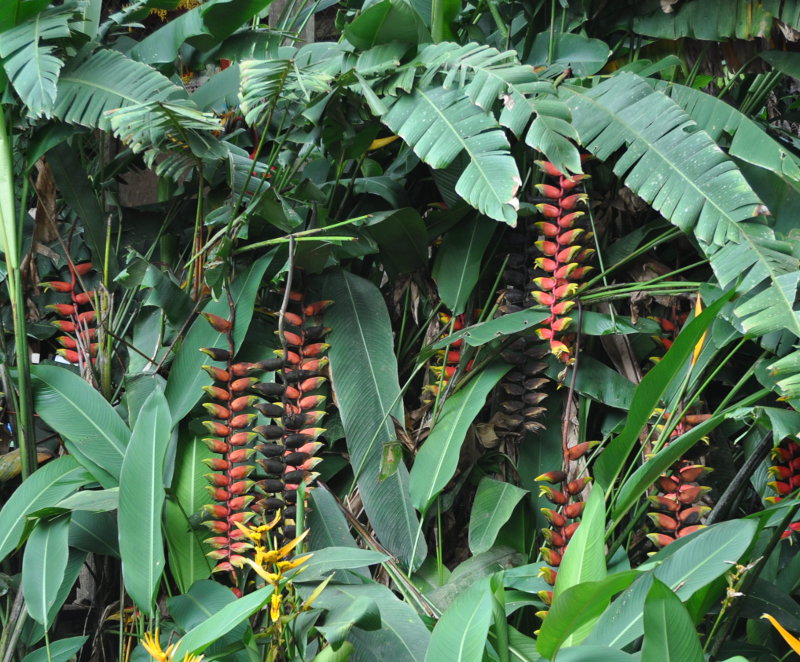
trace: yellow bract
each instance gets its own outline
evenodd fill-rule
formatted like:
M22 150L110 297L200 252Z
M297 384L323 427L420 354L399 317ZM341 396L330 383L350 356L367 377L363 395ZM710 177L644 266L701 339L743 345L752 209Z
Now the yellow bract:
M155 662L174 662L174 657L178 644L170 644L166 650L162 649L160 642L160 637L159 628L156 628L153 633L146 632L143 638L142 645ZM182 662L201 662L204 656L196 656L186 652Z
M766 613L760 618L766 618L775 628L783 638L790 646L794 652L800 654L800 640L791 634L772 616Z

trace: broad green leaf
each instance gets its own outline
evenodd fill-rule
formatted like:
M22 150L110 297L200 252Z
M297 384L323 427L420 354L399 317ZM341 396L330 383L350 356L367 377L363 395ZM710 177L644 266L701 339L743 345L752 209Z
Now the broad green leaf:
M185 594L172 597L167 600L167 606L170 614L178 627L187 632L199 626L218 612L229 605L236 602L236 598L230 589L213 580L202 579L196 582ZM211 644L206 651L207 656L224 651L226 647L240 643L248 636L249 625L246 621L242 621Z
M196 531L188 519L201 511L203 505L212 502L206 487L207 481L203 476L209 472L203 460L215 456L200 439L190 434L179 434L175 464L175 471L172 483L172 493L165 505L165 530L169 553L170 570L180 590L185 593L196 581L208 578L211 572L211 565L202 542L207 535L205 530Z
M655 569L646 572L615 600L599 619L585 643L622 648L643 634L642 614L646 597L655 578L667 585L681 600L686 601L697 591L729 571L732 563L736 563L749 546L755 534L757 526L754 521L736 520L711 526L676 542L660 551L650 562L657 564Z
M587 581L599 581L606 576L604 544L605 520L605 505L603 492L600 487L594 486L589 495L580 524L572 537L559 567L554 593L554 597L558 598L568 588Z
M489 241L495 230L495 224L487 219L477 215L473 215L459 226L445 235L434 262L432 275L437 284L441 300L454 315L463 313L468 300L477 282L480 272L480 265Z
M536 150L542 152L555 168L562 172L578 173L582 172L580 157L576 144L579 136L570 122L571 118L569 110L562 100L545 98L530 101L537 115L526 133L525 140L526 144Z
M22 568L22 587L26 608L32 618L48 628L51 622L49 616L56 599L58 591L64 579L68 556L69 516L61 516L51 520L40 520L29 537L25 547Z
M98 50L86 58L74 57L64 68L58 81L58 92L53 114L64 122L104 129L109 127L108 111L150 101L186 98L186 92L163 75L144 63L137 62L114 50Z
M111 488L117 485L130 431L122 419L106 400L84 380L74 373L64 368L52 365L33 365L31 369L35 409L41 418L61 435L67 448L104 488Z
M502 129L493 116L472 103L462 90L437 87L424 90L417 87L412 93L403 95L393 103L381 120L394 132L401 136L420 158L435 169L445 168L463 151L468 158L468 164L459 177L455 189L456 193L480 212L498 221L515 225L518 202L516 194L521 182L516 163L509 150L509 144Z
M123 463L120 478L119 513L119 539L123 577L127 591L139 608L146 612L152 612L152 606L165 564L162 531L162 513L165 496L163 480L165 456L171 433L171 417L163 392L156 388L144 404L133 430Z
M368 632L357 628L351 631L348 640L354 645L354 651L348 662L374 662L378 660L390 660L394 662L423 662L431 635L415 610L407 603L401 600L387 587L373 582L359 585L336 585L336 591L352 601L362 597L370 599L379 607L382 628Z
M593 39L582 35L564 32L556 33L554 41L554 49L552 61L549 57L549 48L551 35L549 31L537 35L527 61L531 64L541 66L558 65L562 68L570 68L574 76L580 77L592 75L602 69L611 53L607 44L598 39Z
M580 646L560 649L558 656L558 662L586 662L590 660L592 662L634 662L639 659L635 656L616 649L603 646L584 645Z
M203 396L202 386L212 384L211 378L201 367L212 363L210 357L200 351L201 348L223 346L224 335L214 330L202 316L198 316L189 329L171 367L165 393L173 418L176 422L184 418ZM236 350L240 348L252 318L255 299L265 271L277 253L273 251L251 264L248 270L238 276L231 289L236 312L236 321L233 333ZM202 311L219 315L227 319L230 315L227 297L223 296L217 301L210 301Z
M370 226L368 231L378 244L381 249L381 259L391 275L395 276L402 273L410 273L427 265L428 259L428 252L427 233L425 224L418 212L412 208L398 209L382 221Z
M40 648L30 653L23 658L23 662L66 662L74 656L89 638L88 636L78 636L63 639L56 641L50 643L49 649L45 647Z
M604 450L594 465L594 478L603 489L608 489L627 461L630 453L639 438L640 431L650 418L654 410L678 374L685 369L686 363L700 339L717 316L721 308L733 295L733 290L719 298L685 327L681 331L670 349L654 368L649 371L636 389L626 423L622 431Z
M586 625L592 623L603 613L612 597L629 586L640 575L635 570L609 576L599 581L582 582L567 589L555 600L542 625L537 641L537 649L545 658L550 658L558 651L558 659L562 660L562 653L566 651L560 647L571 637L574 645L581 642L573 636L576 632L583 630Z
M530 308L521 311L501 316L495 319L473 325L452 334L438 341L432 345L432 349L440 349L462 338L469 346L479 346L515 333L532 330L541 322L546 319L551 313Z
M721 41L734 36L739 39L751 40L755 37L767 37L771 31L773 17L766 2L718 3L701 0L691 0L682 3L669 13L665 12L657 0L647 0L639 5L633 16L633 30L639 34L671 40L687 37L703 40Z
M318 607L328 609L324 622L316 626L328 642L333 646L337 647L344 642L355 626L367 631L378 630L381 626L380 612L375 601L367 596L359 596L354 599L347 595L343 595L332 589L323 592L314 604Z
M72 591L79 576L87 557L87 553L81 550L70 548L62 581L56 593L55 598L47 614L47 622L53 623L61 608Z
M347 272L336 271L326 275L323 284L323 298L335 301L325 312L325 322L332 330L328 337L332 385L336 394L350 458L367 515L379 539L386 548L410 566L417 566L424 558L424 551L414 546L418 524L410 501L408 473L404 465L383 481L379 480L383 444L397 439L391 416L403 421L404 417L390 322L382 294L372 283Z
M312 662L347 662L350 658L355 649L350 642L345 642L335 650L334 650L333 646L329 645L325 647L313 658Z
M795 78L800 77L800 56L797 52L771 50L760 53L759 56L775 68L781 72Z
M199 655L214 642L225 635L262 607L268 603L273 591L272 586L266 586L255 591L226 605L187 632L185 636L181 639L175 651L174 657L179 660L184 658L187 653Z
M93 479L73 456L67 455L51 461L38 470L22 483L6 501L0 511L0 560L5 559L18 545L24 530L27 515L43 508L53 506Z
M0 37L0 56L3 60L3 66L12 85L31 115L35 117L43 116L50 117L56 94L56 82L64 62L53 54L55 48L52 41L70 36L69 22L76 10L76 5L69 3L65 6L54 8L39 12L9 30L4 31Z
M479 662L483 659L487 636L492 616L492 596L489 577L478 581L456 598L437 623L431 635L430 643L425 658L425 662L437 662L444 660L455 662Z
M119 488L112 488L104 490L84 490L70 496L58 503L55 507L75 511L82 511L101 512L117 510L119 502Z
M70 546L84 551L119 558L117 518L115 513L107 512L74 511L71 517L69 539Z
M470 515L468 534L468 544L472 553L476 554L489 550L494 543L501 528L511 516L514 509L527 491L508 483L496 480L489 477L484 477L479 484L473 503ZM476 411L481 408L477 406Z
M348 41L359 49L365 50L377 45L393 42L406 42L412 44L429 41L430 37L420 17L409 4L403 2L388 0L383 0L368 8L363 13L348 24L344 32L345 37Z
M308 539L308 545L310 552L328 547L340 547L357 548L356 542L350 533L348 524L333 496L326 487L320 486L310 491L310 511L307 515L310 532Z
M641 656L642 662L704 662L705 658L693 623L686 609L672 589L656 579L649 590L644 607L644 639Z
M509 365L502 363L496 363L489 366L472 379L461 389L447 399L442 408L441 413L415 460L409 484L410 498L415 508L422 513L426 512L432 502L454 475L461 449L469 427L485 403L487 395L509 369Z
M297 577L297 581L310 582L321 580L327 575L336 570L342 570L359 568L384 562L390 557L377 551L348 547L328 547L314 551L312 557L302 565L302 573Z

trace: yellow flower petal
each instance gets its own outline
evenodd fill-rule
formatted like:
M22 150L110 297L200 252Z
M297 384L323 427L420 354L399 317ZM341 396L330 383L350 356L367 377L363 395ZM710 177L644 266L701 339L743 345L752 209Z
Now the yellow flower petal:
M694 348L692 358L691 364L693 367L696 363L702 350L707 334L707 330L706 330ZM703 309L700 295L698 291L695 309L695 317L697 317L701 314Z
M280 618L281 612L280 608L281 604L281 596L279 592L275 591L272 595L271 600L270 613L270 617L273 622L277 621Z
M269 583L273 585L277 585L282 575L276 573L272 573L267 571L262 567L250 559L244 559L244 561L254 569L259 576Z
M374 139L368 148L368 151L376 150L393 142L399 138L398 134L384 138Z
M771 615L764 613L760 618L766 618L772 624L782 637L790 646L794 652L800 654L800 640L791 634Z

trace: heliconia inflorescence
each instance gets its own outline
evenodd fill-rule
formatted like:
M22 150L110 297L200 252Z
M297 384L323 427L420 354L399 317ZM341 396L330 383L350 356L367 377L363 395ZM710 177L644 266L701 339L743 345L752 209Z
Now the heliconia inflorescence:
M564 465L567 470L557 470L548 472L537 477L536 481L542 483L540 487L540 496L544 496L553 504L553 508L543 508L542 512L551 525L541 530L546 543L540 550L543 559L548 565L540 569L540 574L548 584L554 585L560 564L568 544L578 527L585 504L582 498L583 491L591 484L591 477L586 474L571 480L567 472L578 463L597 442L582 442L569 448L565 460Z
M202 404L211 418L202 422L210 434L202 440L216 456L204 461L213 472L206 474L209 492L215 503L205 505L203 509L207 518L204 523L213 534L206 541L213 549L208 555L217 562L212 572L229 572L236 578L236 568L242 565L251 544L235 523L245 524L256 514L250 506L256 498L255 483L251 476L256 468L252 457L255 453L254 441L257 435L252 429L257 416L253 407L260 398L250 392L259 383L258 372L276 370L283 364L279 358L256 363L239 362L234 359L234 343L233 339L234 315L231 306L231 319L208 313L202 314L209 324L226 338L228 348L205 348L201 349L213 362L202 367L214 379L213 384L203 387L210 400Z
M786 439L772 449L771 455L773 464L769 469L769 475L771 479L767 484L776 494L775 496L767 497L766 502L777 503L800 488L800 445L793 439ZM800 522L792 522L782 534L782 538L789 538L791 534L800 530Z
M595 250L585 246L593 235L579 224L584 213L580 208L586 205L587 194L578 191L578 186L587 175L564 175L548 161L537 161L539 166L549 178L548 183L536 185L545 201L536 205L544 219L535 223L541 237L534 243L541 254L534 261L539 274L532 279L531 297L539 304L547 307L551 314L536 331L539 338L547 342L552 353L566 363L570 361L572 351L564 336L572 321L567 315L574 306L578 283L592 269L586 263Z
M273 401L255 406L266 417L272 419L272 424L254 427L264 442L256 447L263 458L257 460L268 476L257 484L265 495L253 507L270 519L279 510L282 515L281 530L285 539L296 537L295 522L298 485L303 481L309 488L319 474L313 470L321 460L317 453L323 443L318 439L326 431L321 426L325 413L326 396L322 393L328 380L324 375L328 360L324 355L329 345L323 341L329 330L319 324L321 313L333 302L325 301L306 303L304 293L294 291L289 294L281 340L286 349L277 350L281 363L275 382L258 384L253 387L260 395Z
M711 508L699 501L711 488L699 484L699 480L712 470L708 467L683 459L675 463L655 481L656 493L647 497L656 510L647 514L656 530L646 536L659 549L703 527L701 521ZM710 414L685 414L670 435L670 439L674 439L711 417Z
M70 363L78 365L95 365L98 345L97 340L96 311L92 307L95 291L82 291L78 278L86 276L93 268L92 263L87 262L76 265L68 261L70 276L69 281L47 281L40 283L41 287L69 296L68 302L50 304L46 307L53 311L60 319L50 320L64 334L57 337L57 341L61 346L56 353Z
M430 384L424 388L426 393L435 397L440 388L446 389L449 382L455 374L462 359L464 343L463 339L457 339L445 348L438 350L432 359L429 368L431 372ZM445 327L444 332L440 335L440 339L446 338L451 332L455 333L465 328L466 324L466 317L464 313L453 317L450 313L439 313L439 320ZM464 367L464 371L469 371L474 363L470 360Z

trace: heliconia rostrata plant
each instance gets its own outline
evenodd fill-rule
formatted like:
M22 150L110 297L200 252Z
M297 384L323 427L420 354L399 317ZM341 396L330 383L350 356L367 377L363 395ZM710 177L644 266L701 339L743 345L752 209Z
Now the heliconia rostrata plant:
M295 517L298 486L303 482L310 488L318 474L312 470L321 460L316 453L323 444L318 439L325 430L319 426L324 416L325 396L319 393L327 379L321 374L328 362L323 354L329 345L321 341L327 330L316 324L319 314L332 302L326 301L305 304L302 292L289 292L289 310L284 311L281 338L284 348L275 351L278 357L258 362L242 362L235 359L233 332L235 321L233 305L229 319L213 314L203 313L210 325L227 339L227 347L202 349L217 364L202 367L214 380L214 384L203 387L211 400L203 405L213 419L202 422L211 435L202 441L218 456L205 461L213 472L207 474L209 492L216 503L205 506L206 524L213 535L205 541L214 549L208 555L217 562L213 572L229 572L236 585L237 568L243 566L252 546L239 524L244 525L258 515L273 523L271 527L285 539L295 539ZM262 381L258 375L265 372L275 374L274 381ZM266 424L256 424L259 413L272 422ZM266 477L256 476L257 464L263 467Z

